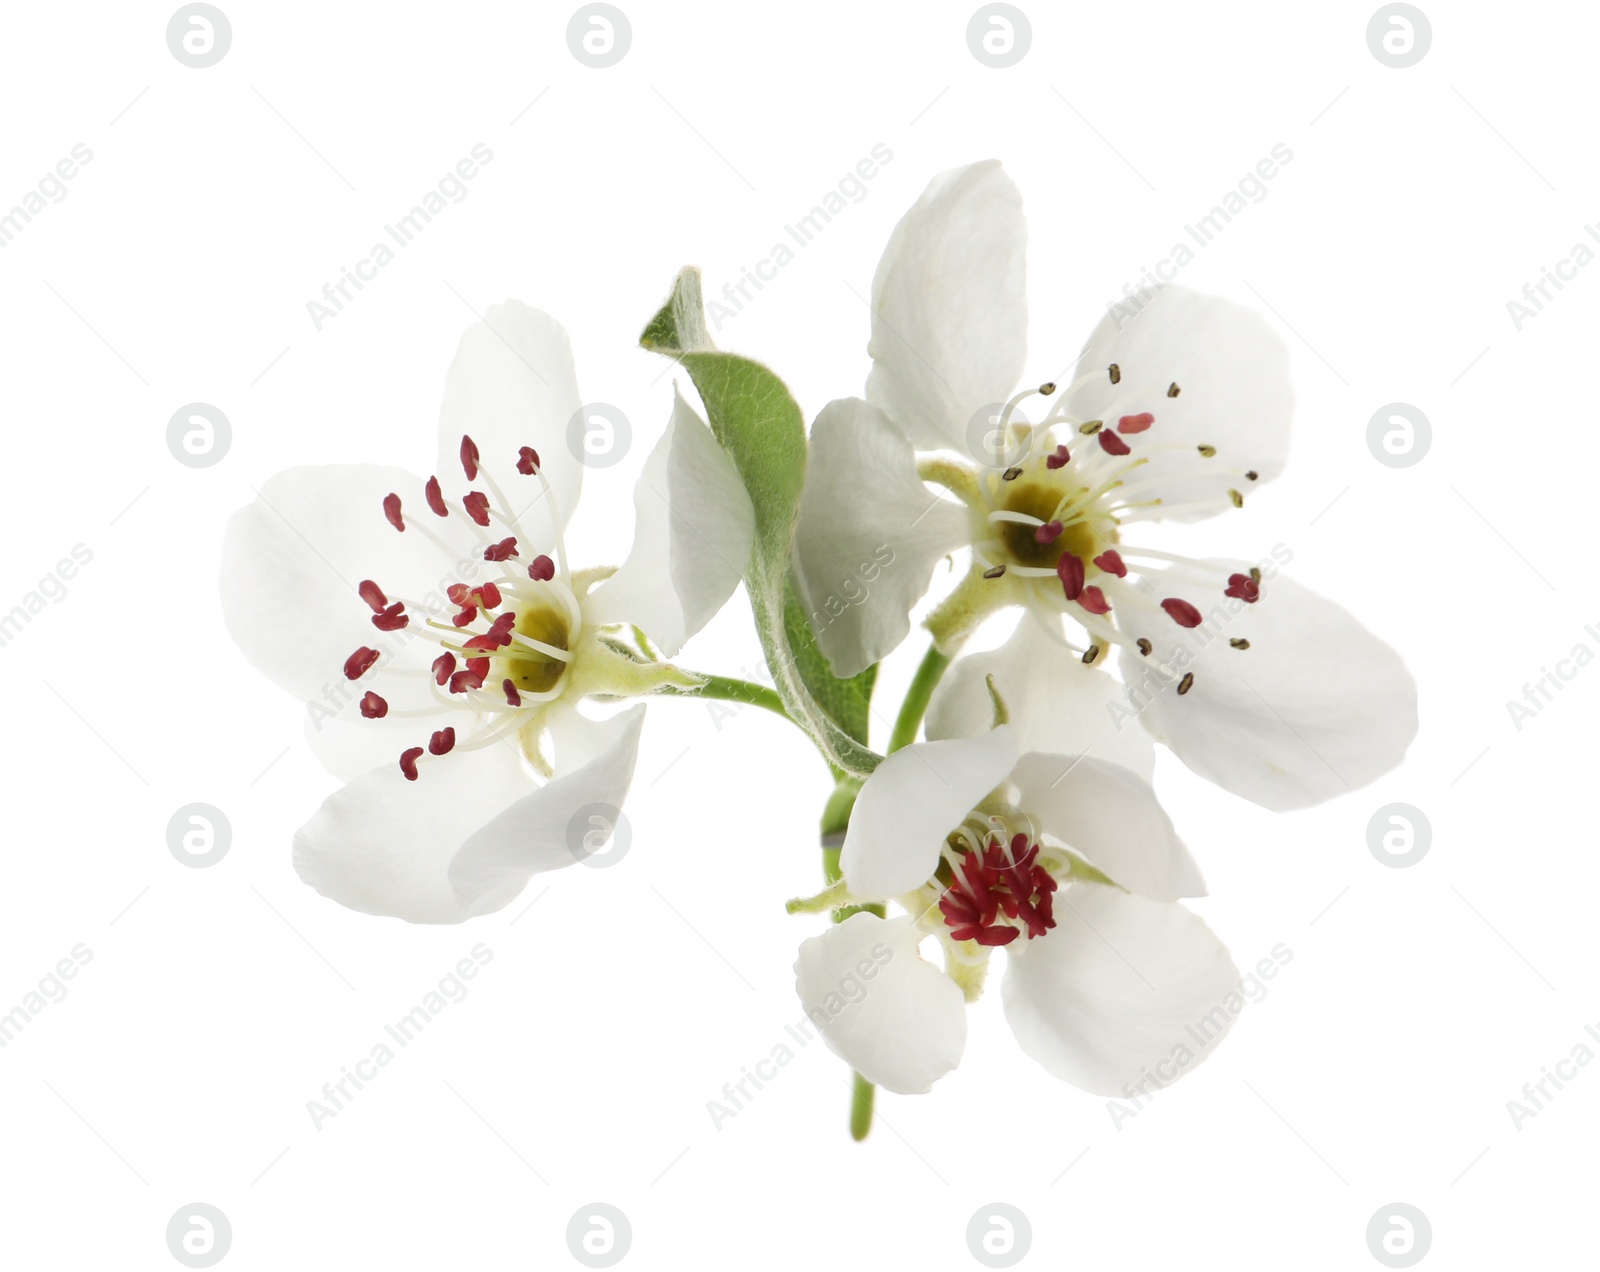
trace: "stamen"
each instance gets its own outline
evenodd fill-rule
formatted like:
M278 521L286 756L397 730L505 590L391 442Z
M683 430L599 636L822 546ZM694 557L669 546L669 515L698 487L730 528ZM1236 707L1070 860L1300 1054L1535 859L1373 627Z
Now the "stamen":
M1108 373L1111 384L1115 385L1120 383L1121 379L1121 372L1119 364L1113 363L1108 368Z
M386 596L375 582L371 580L364 580L357 589L361 597L375 613L381 613L388 604Z
M403 751L399 761L401 770L407 780L415 781L419 778L415 762L424 754L424 749L420 747L411 747Z
M529 567L529 576L536 581L545 582L551 580L555 574L555 565L551 558L542 554L534 558Z
M984 570L982 574L983 578L991 580L1001 578L1006 574L1007 569L1006 564L1002 563Z
M449 513L443 498L441 488L437 476L430 476L425 486L425 496L429 507L438 517L448 517Z
M1194 674L1191 672L1185 674L1178 686L1177 693L1181 696L1187 694L1192 687L1195 679Z
M1228 584L1223 594L1229 597L1239 599L1252 604L1260 599L1260 584L1248 575L1240 573L1229 575Z
M484 559L493 562L502 562L518 554L516 537L507 537L499 542L486 547L483 553Z
M1248 639L1240 638L1230 638L1230 646L1239 650L1247 650L1251 647Z
M1067 447L1063 444L1057 446L1052 454L1046 457L1046 469L1053 471L1058 470L1070 462L1071 457Z
M1101 651L1101 646L1097 643L1090 645L1083 655L1081 660L1084 665L1090 665L1094 663L1098 657Z
M385 517L397 531L404 532L405 527L401 511L401 499L396 493L390 493L383 499L383 506Z
M489 506L488 497L479 491L471 491L463 499L464 507L473 521L480 526L486 527L490 525Z
M502 688L508 703L512 707L521 706L521 698L512 678L507 678L503 681Z
M1013 466L1006 469L1002 474L1002 480L1009 482L1017 479L1022 474L1023 470L1020 466Z
M1102 615L1109 613L1112 607L1099 587L1091 585L1083 588L1081 595L1077 598L1080 605L1091 614Z
M1154 423L1153 413L1143 412L1138 414L1122 416L1119 420L1117 426L1118 432L1125 434L1134 434L1141 433L1149 429Z
M469 436L463 435L460 450L460 458L468 481L476 480L479 469L479 449Z
M1168 398L1177 398L1181 391L1179 386L1176 382L1172 382L1167 391Z
M444 686L450 679L456 668L456 656L447 650L431 664L435 683L439 686Z
M1053 520L1036 528L1034 532L1035 542L1041 545L1047 545L1056 541L1062 533L1064 528L1062 523L1058 520Z
M386 700L374 692L369 690L364 695L359 705L362 716L368 719L380 719L387 715L389 709Z
M436 756L441 756L450 752L454 747L456 738L455 729L449 726L432 734L428 747L429 753Z
M1149 656L1153 649L1152 642L1145 638L1137 638L1136 644L1141 656Z
M1114 575L1119 578L1125 578L1129 569L1116 549L1109 549L1093 559L1093 563L1103 571Z
M1253 482L1259 480L1259 473L1254 470L1247 470L1245 475L1248 480Z
M522 446L519 451L519 458L516 466L519 473L526 475L535 475L540 471L541 462L537 452L532 447Z
M1217 453L1215 445L1201 444L1196 447L1202 457L1209 458L1214 457Z
M1231 502L1235 508L1242 508L1244 504L1243 496L1237 489L1230 489L1228 492Z
M1131 453L1131 448L1114 432L1101 430L1098 434L1099 443L1104 451L1112 455L1121 457Z
M409 623L409 616L404 613L404 604L397 602L372 616L371 621L376 628L383 631L395 631L406 627Z
M1061 582L1068 601L1078 600L1084 589L1085 571L1082 559L1070 552L1064 554L1057 563L1056 572Z
M347 679L352 681L359 680L380 658L380 652L367 646L362 646L349 656L344 664L344 674Z
M1179 625L1188 629L1200 626L1203 621L1202 616L1197 608L1189 602L1174 598L1161 600L1160 607Z

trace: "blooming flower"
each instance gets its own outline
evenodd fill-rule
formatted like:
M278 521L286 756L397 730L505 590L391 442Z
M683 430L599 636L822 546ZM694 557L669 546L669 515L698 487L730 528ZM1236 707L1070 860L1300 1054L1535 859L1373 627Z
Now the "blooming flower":
M564 533L579 496L583 467L567 453L568 428L581 409L567 334L552 317L508 301L466 332L449 372L440 419L438 468L429 478L371 464L295 468L275 475L230 522L223 548L222 597L228 629L253 664L308 704L310 744L332 771L348 780L295 835L294 863L305 882L350 908L420 922L455 922L508 905L532 875L578 861L587 820L572 834L573 819L592 806L620 807L632 778L643 707L597 722L575 709L584 697L618 698L698 685L697 678L659 660L650 641L623 639L637 624L669 657L719 608L735 587L754 529L750 504L731 462L692 409L678 399L667 433L648 459L636 490L637 540L619 570L571 568Z
M1005 949L1004 1011L1020 1047L1053 1075L1096 1094L1122 1094L1125 1084L1172 1082L1207 1057L1219 1033L1210 1025L1202 1047L1184 1027L1209 1018L1241 979L1226 950L1200 919L1174 901L1205 892L1198 869L1144 780L1122 767L1093 759L1017 752L1017 730L1009 724L973 737L914 744L887 757L861 788L841 852L842 883L812 906L894 899L907 913L888 919L863 910L802 943L796 969L798 994L831 1048L868 1080L900 1093L922 1093L959 1063L966 1037L965 1003L979 997L993 950ZM939 938L946 969L922 960L916 947L928 934Z
M940 558L962 547L971 550L968 573L927 619L939 651L952 656L981 621L1003 607L1032 613L1001 650L961 660L942 685L932 713L951 732L985 727L991 675L1031 746L1077 754L1089 748L1148 773L1150 743L1128 724L1134 717L1200 775L1273 810L1306 807L1371 781L1398 763L1416 730L1415 686L1398 655L1337 605L1278 575L1279 562L1188 558L1136 545L1131 531L1144 520L1193 521L1234 510L1285 466L1292 401L1286 349L1257 313L1171 285L1133 298L1134 317L1108 315L1090 337L1071 380L1017 391L1026 350L1025 227L1018 191L995 161L939 175L894 231L875 278L867 398L831 402L815 420L796 553L797 583L835 674L851 676L897 646ZM825 600L867 558L888 548L894 562L853 605L828 607ZM1020 411L1031 398L1048 408L1031 424ZM1105 674L1117 651L1123 684ZM935 497L930 480L958 498Z

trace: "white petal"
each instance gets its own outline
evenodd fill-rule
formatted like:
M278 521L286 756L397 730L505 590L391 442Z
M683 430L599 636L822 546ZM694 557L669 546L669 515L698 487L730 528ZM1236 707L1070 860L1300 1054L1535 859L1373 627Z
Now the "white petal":
M540 795L519 756L507 745L496 744L481 750L420 759L418 781L405 780L396 758L337 790L295 835L293 861L302 879L324 896L363 913L392 916L416 923L458 923L473 913L458 900L447 870L460 845L477 829L520 800Z
M970 456L969 425L982 408L1008 400L1022 375L1026 353L1025 269L1026 229L1019 192L997 161L990 160L939 174L896 227L874 277L872 334L868 352L874 359L865 396L888 413L921 449L954 449Z
M397 492L408 514L424 509L422 479L397 468L352 465L294 468L274 475L261 487L257 500L230 517L223 543L220 587L226 627L251 663L297 697L351 717L362 690L345 681L342 670L346 658L363 644L395 657L410 648L413 662L433 647L406 631L383 633L372 626L372 611L357 593L361 581L375 580L391 599L403 597L414 606L447 606L444 590L450 583L483 580L487 569L464 535L455 554L443 552L417 529L397 532L384 516L383 498ZM445 521L429 527L449 539L452 530Z
M1031 753L1023 756L1011 775L1019 790L1018 807L1041 822L1044 831L1074 850L1125 889L1156 901L1168 901L1205 895L1205 885L1198 866L1174 828L1147 781L1127 769L1092 758Z
M1070 755L1087 754L1120 765L1149 780L1154 770L1154 748L1147 733L1126 715L1122 684L1104 668L1084 667L1080 658L1049 638L1033 614L1026 613L1006 642L994 650L960 657L946 672L935 693L927 716L926 733L930 739L974 735L993 726L993 706L986 679L992 675L1018 737L1018 750ZM1059 624L1059 616L1046 620Z
M649 457L633 492L636 514L634 545L622 567L596 592L587 607L591 621L636 623L669 658L678 655L684 643L722 607L738 584L748 562L754 538L754 509L734 464L696 412L677 395L669 428Z
M632 781L644 711L642 704L616 718L613 744L592 760L521 799L475 830L464 842L447 871L461 905L472 915L484 914L503 908L518 896L533 875L569 866L582 859L586 837L595 829L603 830L613 844L612 851L625 850L622 807Z
M860 911L820 935L802 942L795 967L797 992L809 1017L818 1027L829 1048L870 1081L898 1094L922 1094L959 1063L966 1039L966 1016L963 992L946 974L920 957L917 948L921 934L908 916L886 919Z
M440 417L438 475L447 490L457 497L470 488L485 489L483 479L468 483L460 458L462 436L470 436L478 447L482 467L514 505L510 510L533 543L520 545L523 559L549 552L555 535L564 528L579 500L583 465L569 445L571 422L581 407L568 334L559 322L546 313L510 300L488 307L482 320L465 331L448 373ZM516 466L522 446L530 446L539 454L551 494L545 495L539 477L518 473Z
M1236 991L1241 978L1227 951L1202 920L1179 905L1152 901L1101 885L1079 884L1057 893L1056 927L1042 938L1010 945L1002 995L1006 1016L1023 1051L1055 1076L1091 1093L1108 1096L1131 1096L1126 1088L1153 1074L1158 1085L1166 1085L1207 1059L1243 1004Z
M960 506L933 492L918 476L913 448L900 429L875 407L857 398L829 402L813 425L795 549L796 584L818 643L836 675L848 679L897 648L910 629L909 612L926 591L938 560L970 540L967 515Z
M850 891L860 899L885 899L911 892L926 883L934 874L946 836L1007 777L1016 761L1015 738L1009 727L1002 727L975 738L912 744L887 757L867 779L854 805L839 862Z
M1263 581L1260 600L1252 605L1221 597L1163 591L1194 603L1208 619L1200 628L1180 629L1158 611L1148 625L1156 647L1149 660L1123 653L1123 674L1145 726L1195 772L1232 792L1277 812L1308 807L1364 786L1399 764L1417 730L1416 686L1401 657L1341 607L1280 575ZM1190 691L1180 696L1175 688L1186 671L1195 675ZM1172 675L1164 684L1158 671L1146 664L1165 665ZM1232 639L1248 639L1249 649L1232 648ZM1208 562L1225 577L1228 562Z
M1103 418L1109 428L1124 416L1150 412L1155 424L1129 439L1133 457L1148 460L1127 479L1149 487L1139 498L1160 498L1178 521L1196 520L1231 508L1230 489L1247 494L1257 483L1244 475L1253 470L1263 482L1279 474L1287 458L1294 399L1287 348L1267 321L1254 310L1170 284L1159 291L1141 293L1100 322L1078 364L1077 375L1088 379L1066 401L1079 419ZM1203 458L1196 447L1215 446L1216 456ZM1113 385L1107 371L1115 363L1121 380ZM1180 396L1167 396L1175 383Z

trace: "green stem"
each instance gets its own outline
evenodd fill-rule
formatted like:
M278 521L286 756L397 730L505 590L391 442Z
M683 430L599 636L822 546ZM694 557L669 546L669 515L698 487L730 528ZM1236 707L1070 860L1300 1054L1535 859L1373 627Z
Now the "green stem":
M729 701L761 707L787 719L791 719L778 693L769 687L735 678L691 672L704 682L696 688L683 688L670 687L660 691L668 696L695 697Z
M889 754L913 742L929 705L934 690L952 660L950 656L941 653L935 645L930 645L911 683L896 720L888 749Z
M850 1129L853 1140L859 1142L865 1139L870 1130L873 1117L875 1089L873 1084L857 1072L854 1076L850 1120Z

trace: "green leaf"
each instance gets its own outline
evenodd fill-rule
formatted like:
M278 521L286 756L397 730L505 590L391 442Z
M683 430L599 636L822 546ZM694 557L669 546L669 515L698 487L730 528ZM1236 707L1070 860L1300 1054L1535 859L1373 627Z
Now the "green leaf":
M817 642L812 629L791 583L786 590L784 614L785 633L803 683L830 719L855 741L867 745L869 738L870 704L877 671L876 663L851 679L836 678Z
M791 717L804 728L836 770L859 777L871 772L880 758L865 746L865 699L851 705L863 681L835 682L813 641L792 637L787 609L791 603L788 581L792 544L806 468L806 439L802 412L780 378L759 362L713 348L706 326L698 270L682 270L670 297L641 333L641 345L678 361L694 381L715 437L732 459L751 498L755 516L755 540L744 576L763 649L778 693Z

